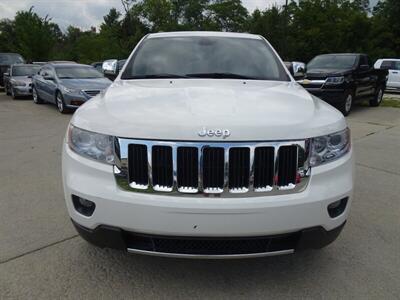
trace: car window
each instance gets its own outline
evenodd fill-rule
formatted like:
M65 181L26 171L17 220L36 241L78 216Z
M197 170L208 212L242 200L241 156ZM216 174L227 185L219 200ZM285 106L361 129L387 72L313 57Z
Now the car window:
M360 61L359 65L361 66L362 65L369 65L368 59L367 56L363 55L360 56Z
M383 61L380 67L380 69L392 69L393 67L393 61L388 60L384 60L386 61Z
M14 65L12 68L12 75L15 76L31 76L38 73L39 67L37 66L22 66Z
M393 64L393 70L400 70L400 61L394 61Z
M235 75L239 78L288 81L289 78L284 68L270 47L263 40L243 38L217 37L198 37L191 36L185 37L150 38L144 41L135 54L130 60L121 79L148 78L152 76L182 76L208 78L231 78Z
M94 67L90 66L59 66L55 68L56 70L57 75L59 79L75 79L94 78L99 78L103 77L103 74L96 70Z
M353 55L351 54L347 55L337 54L328 54L326 55L321 55L317 56L310 61L307 66L308 71L309 70L316 69L350 69L354 67L356 63L357 59L357 55Z

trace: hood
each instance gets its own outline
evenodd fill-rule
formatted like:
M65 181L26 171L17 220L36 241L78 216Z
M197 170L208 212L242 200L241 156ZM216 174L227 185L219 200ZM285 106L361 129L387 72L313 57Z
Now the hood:
M85 90L104 90L112 83L109 79L101 77L103 78L82 79L61 79L60 82L62 85L68 88L74 89Z
M344 76L350 74L354 70L350 69L307 69L306 76L306 78L312 79L315 78L322 79L326 79L327 77L338 76Z
M346 124L340 112L324 102L312 96L295 82L252 81L213 79L185 79L171 80L160 79L156 80L145 80L119 81L113 84L104 94L89 101L76 111L71 122L76 126L88 130L121 137L148 139L199 141L251 141L300 139L334 132L345 128ZM229 137L200 137L198 132L204 129L220 130L228 129L231 133Z

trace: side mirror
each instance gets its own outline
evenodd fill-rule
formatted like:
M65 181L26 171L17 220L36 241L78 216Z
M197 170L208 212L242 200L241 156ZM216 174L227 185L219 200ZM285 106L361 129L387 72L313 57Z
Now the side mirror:
M371 68L370 67L369 65L360 65L359 69L361 70L359 71L367 71Z
M103 62L102 67L104 74L109 75L117 75L118 73L118 61L115 59L110 59L112 60L107 60Z
M292 62L290 68L289 66L289 70L292 76L297 80L303 79L305 76L306 71L306 67L305 63L301 62Z

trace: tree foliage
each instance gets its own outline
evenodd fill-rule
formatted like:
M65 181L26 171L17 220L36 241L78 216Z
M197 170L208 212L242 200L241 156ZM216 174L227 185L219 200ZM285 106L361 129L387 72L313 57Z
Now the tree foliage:
M292 1L286 6L271 6L263 10L256 10L250 14L240 0L121 0L123 11L119 12L113 7L105 17L98 29L83 30L70 25L64 32L47 16L43 18L37 15L32 8L27 11L19 11L13 20L6 19L0 20L0 52L18 52L29 60L67 59L86 63L113 58L126 58L140 39L149 32L155 32L189 30L204 30L250 32L264 36L276 49L283 59L307 61L317 54L332 52L367 52L374 58L400 55L400 0L382 0L372 9L368 0L310 0Z

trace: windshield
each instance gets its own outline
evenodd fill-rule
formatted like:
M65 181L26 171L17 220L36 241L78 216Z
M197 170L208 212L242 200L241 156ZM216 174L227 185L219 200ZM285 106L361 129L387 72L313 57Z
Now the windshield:
M164 38L151 38L144 41L129 62L121 78L126 79L157 78L233 78L289 81L289 78L277 57L272 50L263 40L243 38L217 37L166 37Z
M308 64L307 67L308 70L313 69L350 69L355 65L357 57L356 55L320 55L311 60Z
M12 76L31 76L38 73L40 66L13 66L12 69Z
M98 71L93 67L89 66L88 67L82 66L75 66L71 67L57 67L55 68L57 75L59 79L82 79L99 78L103 77L103 74Z
M6 53L0 53L0 66L1 64L5 65L9 65L13 64L24 63L24 60L20 55L16 54L9 53L5 54Z

